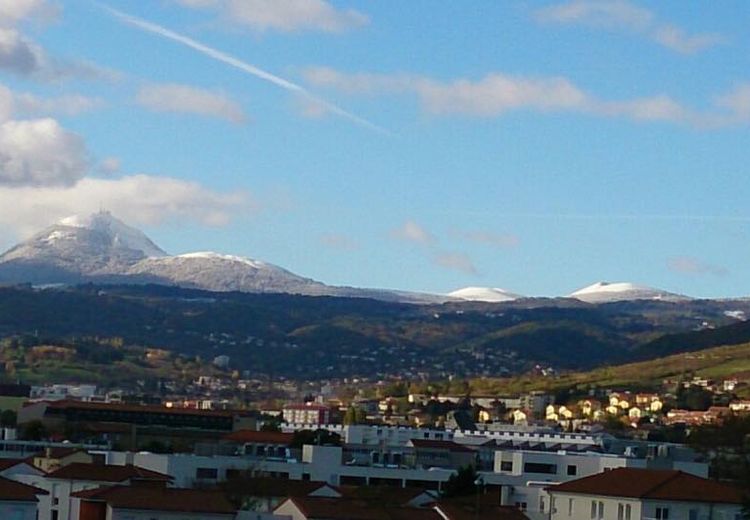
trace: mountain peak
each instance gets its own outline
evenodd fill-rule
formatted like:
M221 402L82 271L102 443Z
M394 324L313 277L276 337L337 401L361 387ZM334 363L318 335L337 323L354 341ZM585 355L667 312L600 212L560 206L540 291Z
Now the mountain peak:
M448 296L469 301L492 302L501 302L512 301L523 297L500 288L482 287L466 287L448 293Z
M126 224L112 215L109 211L102 210L89 215L73 215L60 220L57 225L52 227L48 239L52 241L63 237L56 228L61 227L81 229L105 235L111 240L112 247L143 252L144 257L163 257L167 254L149 239L143 232Z
M618 301L639 300L653 300L676 301L689 299L688 297L648 286L636 284L628 282L612 282L600 281L573 292L568 296L589 303L601 303Z

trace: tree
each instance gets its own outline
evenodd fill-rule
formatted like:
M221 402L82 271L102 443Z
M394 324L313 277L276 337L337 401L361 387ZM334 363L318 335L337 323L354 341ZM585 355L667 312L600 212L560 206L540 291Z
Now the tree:
M42 422L38 420L33 420L35 421L31 421L24 426L21 435L24 440L39 441L43 440L47 435L48 433L46 428Z
M477 490L477 486L476 481L478 476L474 466L469 465L459 469L457 472L451 475L443 487L442 496L446 498L465 496L474 494Z
M301 430L294 432L294 434L290 447L298 449L305 445L314 445L337 446L341 446L341 437L337 434L323 429L319 429L315 431L311 430Z
M17 413L14 411L9 409L3 411L0 415L0 426L5 427L15 427L17 422Z
M345 425L349 425L364 424L366 421L366 414L365 410L360 407L350 406L346 411L344 416L343 421Z
M264 421L260 429L261 431L272 432L282 432L280 422L277 418L268 421Z

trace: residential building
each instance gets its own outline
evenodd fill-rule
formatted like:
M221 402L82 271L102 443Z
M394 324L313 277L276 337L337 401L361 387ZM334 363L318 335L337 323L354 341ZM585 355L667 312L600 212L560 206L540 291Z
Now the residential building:
M730 520L741 520L742 498L740 490L718 482L677 471L624 468L620 468L546 488L550 496L550 520L579 520L583 519L604 520L711 520L715 519Z

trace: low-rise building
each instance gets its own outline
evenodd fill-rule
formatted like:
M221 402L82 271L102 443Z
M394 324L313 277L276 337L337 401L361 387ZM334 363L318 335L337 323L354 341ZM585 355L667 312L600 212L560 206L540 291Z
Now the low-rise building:
M578 520L583 519L606 520L637 520L642 519L675 520L679 519L694 520L726 519L733 520L741 518L742 498L740 490L721 483L678 471L620 468L546 488L550 496L550 520Z

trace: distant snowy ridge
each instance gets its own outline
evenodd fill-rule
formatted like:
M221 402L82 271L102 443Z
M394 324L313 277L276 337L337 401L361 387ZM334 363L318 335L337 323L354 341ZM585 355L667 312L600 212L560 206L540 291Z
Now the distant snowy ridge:
M469 301L488 302L504 302L513 301L524 297L500 288L482 287L466 287L448 293L447 296Z
M689 297L682 295L647 286L624 282L618 282L614 283L606 282L598 282L578 290L568 296L589 303L603 303L621 301L648 300L677 301L682 301L689 300Z

